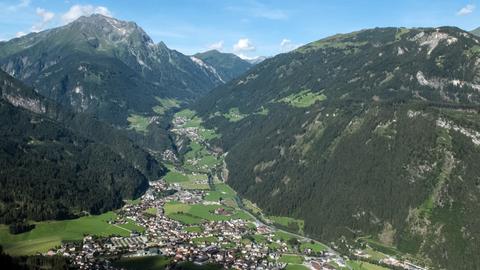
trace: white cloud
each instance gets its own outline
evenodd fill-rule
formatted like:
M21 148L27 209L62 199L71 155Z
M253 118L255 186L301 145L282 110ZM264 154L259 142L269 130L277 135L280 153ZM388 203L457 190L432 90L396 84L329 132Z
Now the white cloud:
M248 38L242 38L238 40L238 41L233 47L233 51L237 53L248 52L255 51L256 49L256 48L251 42Z
M222 51L224 46L224 41L222 40L220 41L219 41L209 45L208 48L210 50L215 50Z
M289 39L284 38L280 43L280 46L281 52L287 52L295 49L299 47L301 45L295 44Z
M42 8L37 8L36 11L37 17L38 15L41 19L41 21L35 24L31 27L31 31L33 32L37 32L42 31L45 27L55 16L55 14Z
M73 21L82 16L88 16L94 14L100 14L105 16L112 17L112 13L107 8L103 6L81 5L73 5L66 13L62 15L62 20L64 24L69 23Z
M458 16L463 16L468 15L474 12L474 11L476 7L476 6L472 4L469 4L459 10L457 13Z
M253 60L258 58L260 56L256 56L250 57L246 55L239 53L241 54L236 54L237 56L244 60Z
M26 33L21 31L19 32L17 32L15 36L16 37L18 38L23 36L27 34Z
M18 4L9 6L7 9L10 11L15 11L19 9L28 7L29 6L31 1L29 0L20 0Z

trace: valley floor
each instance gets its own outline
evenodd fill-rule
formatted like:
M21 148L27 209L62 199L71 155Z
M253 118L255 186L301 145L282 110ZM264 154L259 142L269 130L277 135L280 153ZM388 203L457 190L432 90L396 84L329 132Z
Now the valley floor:
M0 227L0 242L8 253L15 255L27 255L39 252L50 255L56 254L69 257L74 265L82 269L90 269L96 267L107 269L123 268L130 269L147 269L147 265L160 269L172 263L190 263L194 267L208 268L215 264L225 268L244 269L347 269L372 270L387 269L379 264L392 265L406 269L422 269L369 248L358 250L351 254L356 259L352 260L340 255L326 246L303 235L303 221L285 217L275 217L264 215L256 205L246 200L240 199L236 192L223 181L221 170L224 158L211 150L207 140L218 136L214 131L203 128L201 119L197 118L192 111L182 111L175 116L172 132L189 142L189 150L185 155L183 162L176 162L169 166L169 173L159 181L151 182L148 191L140 198L134 201L128 201L122 209L97 216L90 216L68 221L39 222L32 231L17 235L10 235L6 226ZM296 233L287 232L277 227L286 228L291 227L296 228Z

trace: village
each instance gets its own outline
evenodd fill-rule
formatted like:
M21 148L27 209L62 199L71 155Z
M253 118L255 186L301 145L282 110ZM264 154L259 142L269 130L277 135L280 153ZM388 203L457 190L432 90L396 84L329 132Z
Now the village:
M216 154L212 152L206 136L215 136L214 132L204 129L199 118L191 111L182 111L173 121L173 131L180 138L186 138L192 143L197 144L196 152L183 162L183 167L171 166L169 172L181 179L170 179L168 175L161 179L149 183L149 188L143 196L135 201L129 201L118 211L115 219L107 221L112 225L129 231L129 236L119 236L101 237L86 235L80 243L64 243L60 248L50 251L49 255L57 254L70 258L75 267L82 269L119 269L115 262L122 258L138 258L156 256L167 257L171 264L190 262L197 266L216 265L224 269L323 269L327 270L340 269L358 269L349 264L350 257L368 260L371 256L360 250L351 248L349 257L339 254L326 246L303 235L295 234L277 228L275 224L253 215L238 203L239 197L224 181L222 176L214 175L213 169L223 163ZM378 263L385 266L390 266L396 269L423 270L422 268L386 255ZM179 160L172 151L163 154L166 159L178 164ZM127 230L123 225L133 223L144 230ZM213 157L214 163L210 164L201 161ZM190 164L188 178L183 170Z
M200 266L209 263L220 265L228 269L283 269L288 265L278 259L284 254L291 253L287 242L275 238L275 229L257 221L253 222L240 219L235 219L224 221L214 221L204 222L202 231L189 231L185 225L164 215L163 207L165 203L173 200L183 203L202 203L200 198L205 195L206 191L192 191L179 189L175 194L161 198L157 194L164 194L171 186L161 181L150 183L150 188L138 204L127 204L119 211L119 215L116 220L111 220L112 224L122 224L131 219L146 230L142 233L132 231L130 237L116 237L102 238L86 236L80 244L65 244L55 252L71 258L76 266L81 269L117 269L111 265L111 258L117 258L121 256L154 256L161 255L173 258L173 262L191 261ZM343 259L335 253L329 251L316 254L310 249L298 251L307 258L304 263L314 269L335 269L329 264L344 265ZM246 235L262 234L266 241L259 243L245 240ZM276 250L269 247L269 243L277 243L280 248ZM157 209L156 214L147 213L148 209ZM218 210L217 214L228 214Z

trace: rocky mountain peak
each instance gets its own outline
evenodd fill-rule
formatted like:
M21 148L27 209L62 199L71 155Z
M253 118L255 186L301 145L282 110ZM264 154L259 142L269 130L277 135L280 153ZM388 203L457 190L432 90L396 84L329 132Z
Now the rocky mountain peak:
M105 38L113 42L117 42L122 41L130 43L149 43L153 44L153 40L149 37L143 29L133 22L124 21L114 18L98 14L94 14L89 16L83 16L66 26L79 31L85 36L91 38Z

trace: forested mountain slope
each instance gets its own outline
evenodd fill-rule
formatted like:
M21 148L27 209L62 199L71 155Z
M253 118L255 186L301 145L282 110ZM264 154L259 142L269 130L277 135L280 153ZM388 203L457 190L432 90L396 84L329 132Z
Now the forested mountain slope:
M194 61L189 57L169 48L162 42L155 44L143 30L133 22L127 22L96 14L88 17L82 17L67 25L37 33L31 33L25 36L0 43L0 68L16 78L36 88L40 94L76 111L88 113L119 127L131 130L131 137L148 148L160 151L168 142L163 119L165 112L183 102L191 101L222 83L222 79L208 66L202 65Z
M476 28L473 30L469 32L477 36L480 36L480 27Z
M148 180L158 179L165 170L148 154L135 145L124 135L105 124L84 115L71 113L43 97L0 70L0 131L2 139L0 143L0 187L2 191L0 197L0 223L8 223L24 219L39 220L69 218L86 211L92 213L99 213L121 206L124 199L129 199L141 195L148 186Z
M335 240L343 235L349 237L367 236L405 252L425 257L433 266L450 269L478 269L480 244L480 169L477 163L480 158L480 50L478 37L456 28L419 29L389 28L366 30L344 35L338 35L308 44L294 51L268 59L253 68L243 76L213 91L192 107L205 122L206 127L216 129L222 136L211 143L227 152L228 183L241 194L257 203L270 214L291 216L304 219L306 233L323 240Z

